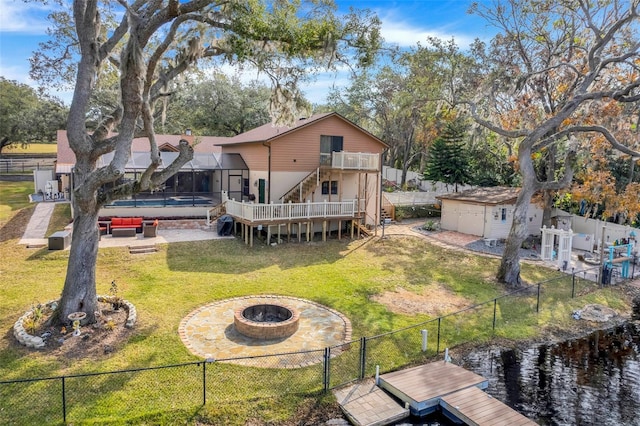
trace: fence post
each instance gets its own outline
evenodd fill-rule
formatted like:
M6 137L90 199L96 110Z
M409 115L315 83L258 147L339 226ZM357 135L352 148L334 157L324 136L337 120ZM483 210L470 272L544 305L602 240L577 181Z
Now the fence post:
M441 317L438 317L438 325L437 340L437 344L436 355L440 354L439 353L440 344L441 326Z
M366 337L361 337L360 342L360 379L363 379L365 377L366 365Z
M329 373L330 375L330 347L325 347L324 354L324 370L323 387L325 393L329 390L330 382Z
M424 329L421 330L422 340L422 352L427 352L428 346L428 330Z
M494 301L493 318L493 330L495 330L496 325L496 321L497 303L497 298L495 298Z
M537 288L537 300L536 313L539 313L540 299L540 295L541 283L538 283Z
M206 404L206 366L207 362L206 360L202 362L203 366L202 371L203 391L203 406L207 405Z
M63 423L67 424L66 413L66 404L65 385L65 378L64 376L61 378L62 382L62 401L63 419Z
M575 271L573 269L575 268L572 268L572 289L571 298L574 298L575 296L575 280L576 282L575 275Z

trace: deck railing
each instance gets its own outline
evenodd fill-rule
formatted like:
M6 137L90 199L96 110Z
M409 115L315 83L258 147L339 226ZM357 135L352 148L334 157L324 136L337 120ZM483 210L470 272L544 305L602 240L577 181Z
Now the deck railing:
M379 170L379 164L380 155L376 153L364 153L342 152L333 152L331 164L332 168L358 170Z
M227 200L225 204L227 214L251 222L263 221L290 220L311 220L317 218L348 217L355 217L358 211L357 200L353 200L336 202L319 202L273 204L260 204L240 202L233 200Z

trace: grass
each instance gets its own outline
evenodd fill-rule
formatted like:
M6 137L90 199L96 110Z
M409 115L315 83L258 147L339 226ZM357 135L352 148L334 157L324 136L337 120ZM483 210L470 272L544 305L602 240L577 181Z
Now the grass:
M434 319L427 315L405 315L392 312L386 306L371 301L370 296L401 287L420 294L438 283L468 301L469 306L504 295L506 289L492 280L499 260L441 248L418 238L391 238L383 240L352 241L248 247L238 240L197 241L161 245L159 252L143 256L131 256L126 248L100 249L96 275L98 294L108 294L111 281L116 280L121 294L137 306L139 321L129 340L114 352L93 358L61 359L50 354L31 351L17 345L9 332L15 320L34 304L59 298L65 278L68 251L33 250L17 245L16 237L0 241L1 274L3 281L0 291L0 327L6 331L0 341L0 380L88 373L198 361L184 346L177 333L178 323L192 310L211 301L252 294L281 294L312 300L342 312L352 321L354 338L373 336ZM300 407L329 399L291 393L294 388L320 390L318 365L296 370L274 370L216 363L206 367L212 385L209 405L199 406L201 392L198 387L201 364L177 369L86 378L83 382L67 380L70 419L96 418L102 423L185 423L244 424L258 418L265 422L279 423L298 416ZM442 319L442 340L440 350L470 341L483 342L496 338L534 339L546 325L570 327L570 312L593 301L618 308L629 308L615 291L603 290L570 300L570 281L564 281L544 288L540 314L535 312L537 300L534 292L497 300L498 325L493 332L493 303ZM368 356L388 370L420 361L419 334L412 330L372 341ZM7 226L16 226L28 219L30 208L23 199L30 183L3 184L0 188L0 235ZM47 407L38 409L16 395L10 400L22 408L26 421L53 418L52 412L59 413L59 384L45 381L28 389ZM559 272L523 263L522 277L532 283L559 276ZM54 229L62 229L69 216L61 204L56 209ZM336 358L337 366L358 361L349 359L354 350ZM430 336L437 335L437 321L425 324ZM0 390L0 399L22 392ZM436 341L432 336L428 346L433 355Z

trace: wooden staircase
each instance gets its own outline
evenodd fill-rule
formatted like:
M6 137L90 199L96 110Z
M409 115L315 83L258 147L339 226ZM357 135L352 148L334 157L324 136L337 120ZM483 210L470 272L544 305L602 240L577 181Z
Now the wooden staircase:
M223 203L217 205L208 211L207 222L207 226L210 227L216 224L217 219L223 215L226 214L226 209L224 201Z
M316 169L283 195L281 199L283 203L301 203L315 190L319 182L323 181L327 177L329 172L325 170Z
M384 193L383 192L381 207L381 221L386 219L395 220L395 206L390 202L388 200L384 195Z

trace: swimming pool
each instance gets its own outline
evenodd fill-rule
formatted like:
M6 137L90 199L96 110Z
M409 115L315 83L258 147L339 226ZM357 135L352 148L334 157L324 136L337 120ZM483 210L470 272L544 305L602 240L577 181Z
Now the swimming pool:
M180 206L204 206L213 204L213 200L203 197L186 197L171 197L164 199L138 199L116 200L104 207L158 207L173 206L171 207Z

